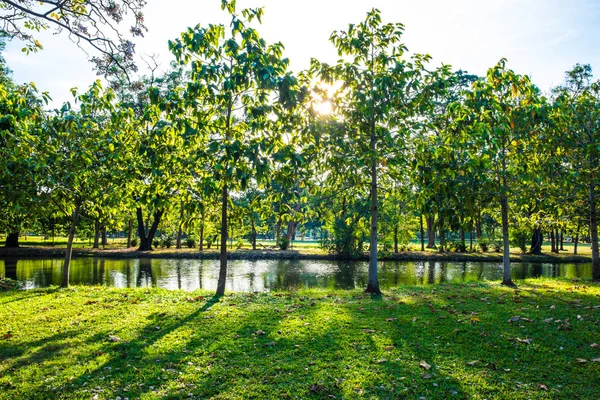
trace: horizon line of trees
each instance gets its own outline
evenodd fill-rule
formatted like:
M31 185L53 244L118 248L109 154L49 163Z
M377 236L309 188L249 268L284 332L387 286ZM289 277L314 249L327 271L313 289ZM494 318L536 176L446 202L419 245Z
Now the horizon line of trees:
M128 245L137 233L140 251L150 251L158 230L173 233L178 247L184 236L195 236L200 245L220 245L221 265L217 295L223 295L227 268L227 238L246 236L255 249L257 236L270 231L281 248L286 250L296 231L309 227L322 230L329 250L349 255L368 251L370 259L367 292L380 294L377 272L378 250L396 251L418 231L423 244L434 245L437 231L440 251L447 251L450 232L459 236L455 249L466 251L466 236L482 238L484 229L499 229L504 257L504 284L511 286L509 249L511 243L539 255L544 232L557 244L566 233L576 238L588 236L592 242L593 280L600 280L597 218L600 97L600 81L594 81L591 66L578 64L565 74L565 83L544 94L525 76L508 69L503 58L481 78L447 66L429 67L430 55L408 54L402 40L403 24L382 22L381 13L373 8L362 22L333 33L330 39L341 57L334 65L312 60L309 70L291 74L281 43L267 44L253 26L263 15L262 8L237 10L235 1L222 0L222 8L231 16L231 24L191 27L168 44L176 60L165 74L154 64L150 74L133 81L116 70L107 89L96 80L86 92L72 91L75 100L52 112L44 109L50 95L38 92L34 84L16 85L3 59L0 65L0 231L7 232L6 246L18 246L19 231L32 228L44 232L56 229L56 221L68 216L68 224L58 224L69 237L61 284L68 287L72 242L78 228L93 231L96 242L106 229L128 231Z

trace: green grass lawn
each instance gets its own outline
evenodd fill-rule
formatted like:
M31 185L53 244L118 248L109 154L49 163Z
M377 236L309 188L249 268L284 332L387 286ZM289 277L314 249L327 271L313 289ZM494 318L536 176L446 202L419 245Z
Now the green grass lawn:
M311 290L292 293L229 294L216 302L208 294L154 289L113 289L93 287L0 292L0 399L116 399L194 398L199 399L293 398L452 399L457 398L554 399L597 399L600 391L600 341L600 286L587 283L539 279L520 282L517 292L494 283L405 287L385 292L384 298L372 298L358 291Z

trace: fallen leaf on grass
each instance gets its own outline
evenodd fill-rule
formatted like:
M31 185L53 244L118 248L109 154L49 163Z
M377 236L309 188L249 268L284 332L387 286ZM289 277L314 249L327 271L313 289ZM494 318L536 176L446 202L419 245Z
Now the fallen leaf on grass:
M426 362L427 361L421 360L419 364L419 366L425 369L425 370L429 370L431 367L431 365Z
M508 321L508 323L512 323L517 322L519 321L521 317L519 316L515 316L511 317Z
M538 388L542 389L540 390L548 391L548 387L545 385L540 383L539 385L538 383Z
M13 334L11 333L5 333L7 334L4 334L0 337L2 340L6 340L12 338L13 336Z
M388 346L384 348L384 350L389 351L393 351L395 348L395 346Z
M258 329L255 333L255 335L260 335L258 336L263 335L265 334L265 332L259 329L259 331Z
M387 362L387 359L381 359L377 360L377 363L379 364Z
M592 343L591 345L590 343L590 347L595 348L600 348L600 345L596 343Z
M553 319L551 316L550 318L544 319L543 322L545 323L549 323L553 321Z
M372 329L363 329L361 330L365 333L375 333L376 331Z
M88 300L83 304L85 305L89 305L99 303L96 301Z
M395 321L398 319L396 318L386 318L386 322L390 322Z
M426 374L421 377L424 379L429 379L431 378L431 374Z
M310 386L309 390L314 393L320 393L328 390L327 389L325 386L318 384L314 384Z
M275 342L270 342L266 343L262 346L265 347L271 347L277 345L277 343Z
M475 324L479 322L481 322L479 318L475 317L473 317L470 319L470 323L473 324Z
M477 360L473 360L475 361L467 362L466 365L471 366L473 366L479 363L481 361Z
M596 359L591 359L591 363L592 362L600 363L600 358L594 358Z
M581 364L583 364L587 363L587 360L586 359L578 358L577 357L576 361Z
M120 340L122 339L117 336L113 335L109 335L110 342L111 341L113 342L117 342L122 341Z
M533 339L526 339L514 338L510 338L507 340L518 343L531 344L532 340Z

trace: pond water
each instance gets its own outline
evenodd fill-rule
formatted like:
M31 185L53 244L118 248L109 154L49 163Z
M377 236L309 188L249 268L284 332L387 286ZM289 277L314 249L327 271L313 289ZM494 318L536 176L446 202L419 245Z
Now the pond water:
M121 288L132 287L155 287L188 290L203 289L216 290L219 266L218 260L177 259L125 259L79 258L72 261L70 283L78 285L103 285ZM348 289L366 287L368 266L367 262L354 262L299 260L231 260L228 267L227 290L238 292L281 290L316 287ZM445 282L490 281L502 280L502 263L478 262L418 262L405 261L401 262L379 262L380 287L386 288L404 285L414 285ZM31 289L60 284L62 259L0 259L0 276L20 281L26 289ZM592 272L591 264L552 264L512 263L512 278L541 277L591 278Z

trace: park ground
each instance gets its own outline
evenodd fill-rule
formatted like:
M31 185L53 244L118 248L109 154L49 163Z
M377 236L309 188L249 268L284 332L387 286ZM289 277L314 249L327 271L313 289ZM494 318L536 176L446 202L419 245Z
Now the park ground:
M308 290L291 293L233 293L216 300L206 292L169 291L158 289L117 289L94 287L51 288L28 291L8 290L0 293L0 399L137 399L182 398L193 399L298 398L349 399L354 398L389 399L405 398L446 399L596 399L600 391L600 286L586 281L532 279L518 282L518 291L493 283L445 284L432 286L404 287L385 291L383 297L371 297L359 291Z

